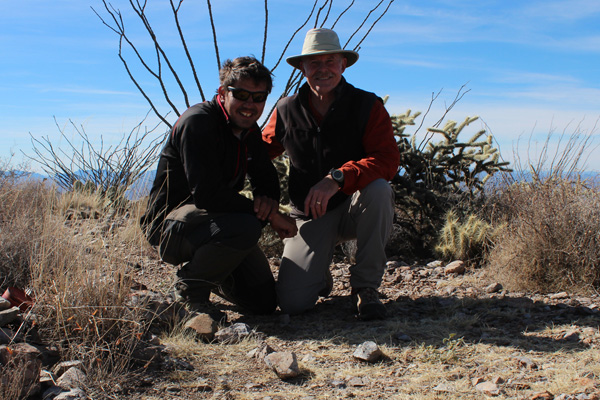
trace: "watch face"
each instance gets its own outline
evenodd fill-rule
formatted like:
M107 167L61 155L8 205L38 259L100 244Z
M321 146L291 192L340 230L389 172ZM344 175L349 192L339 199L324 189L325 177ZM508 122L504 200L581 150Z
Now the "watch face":
M331 174L333 179L339 182L342 182L344 178L342 171L338 170L333 170Z

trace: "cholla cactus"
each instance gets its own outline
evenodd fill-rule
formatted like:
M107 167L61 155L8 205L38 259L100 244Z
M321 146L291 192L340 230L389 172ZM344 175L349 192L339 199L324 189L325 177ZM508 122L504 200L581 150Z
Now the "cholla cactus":
M420 113L411 114L409 109L405 114L391 116L401 155L400 170L393 182L396 193L396 201L400 214L398 220L403 232L407 233L408 239L413 241L413 246L425 251L430 251L436 240L437 232L443 224L445 212L459 204L468 204L477 199L482 192L485 184L491 176L501 171L509 171L508 162L501 162L497 147L493 147L493 136L480 129L468 141L460 141L459 136L467 126L477 120L479 117L467 117L460 125L453 121L448 121L443 128L429 128L426 136L419 141L416 134L410 135L405 133L405 128L410 125L415 125L415 119ZM441 134L441 140L433 143L433 138Z

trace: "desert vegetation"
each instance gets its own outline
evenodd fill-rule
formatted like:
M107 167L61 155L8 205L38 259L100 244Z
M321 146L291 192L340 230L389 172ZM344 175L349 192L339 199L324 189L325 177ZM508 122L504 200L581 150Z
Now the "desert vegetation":
M92 398L257 398L255 396L336 398L342 389L364 398L379 398L379 390L398 398L437 398L448 391L455 398L480 398L472 379L491 380L496 373L498 394L502 398L525 398L546 390L555 393L598 393L599 189L593 180L585 179L577 164L591 143L573 135L552 159L576 152L568 162L545 168L524 162L530 170L510 171L506 164L493 162L492 139L479 140L486 132L478 132L465 142L458 135L473 119L430 132L443 133L441 141L423 149L445 148L434 156L405 143L416 142L403 132L411 125L407 115L394 117L410 123L395 126L407 141L398 140L405 160L428 160L422 164L424 178L418 186L405 185L406 174L393 184L401 192L394 235L387 248L389 261L381 291L392 315L388 320L367 326L352 319L346 300L350 254L340 250L332 267L336 279L333 298L324 299L310 315L288 320L278 315L259 317L239 314L238 309L215 297L213 300L229 315L223 327L238 320L250 323L254 332L237 345L203 341L183 327L187 317L165 307L158 314L146 297L139 296L140 288L166 299L172 289L174 267L163 264L145 241L136 223L144 208L144 199L107 202L103 191L73 187L68 192L5 171L0 179L0 289L22 288L34 298L33 306L2 329L12 333L6 344L8 348L19 340L44 347L43 369L61 360L78 360L88 375L86 393ZM246 353L265 342L301 353L302 378L286 382L258 367ZM2 368L2 399L24 398L21 364L7 362ZM375 365L365 365L349 358L353 347L365 340L376 340L386 357ZM159 340L169 356L161 362L139 355L145 344ZM280 244L267 230L262 241L276 275ZM444 273L442 267L451 261L464 261L465 273ZM469 174L475 162L491 161L487 170ZM477 151L464 152L470 143L481 149L485 157L477 157ZM461 176L447 161L463 164ZM559 339L577 331L580 339ZM501 384L511 376L511 384Z

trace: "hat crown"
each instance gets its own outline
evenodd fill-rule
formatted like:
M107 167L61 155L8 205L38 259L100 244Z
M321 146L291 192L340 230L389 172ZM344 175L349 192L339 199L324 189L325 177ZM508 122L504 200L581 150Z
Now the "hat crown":
M342 51L338 36L333 30L322 28L315 29L312 29L307 32L302 49L302 55L307 55L319 52L328 51Z
M315 28L308 31L306 34L301 54L299 55L288 57L286 60L289 64L296 68L300 68L302 58L306 56L317 55L321 55L339 53L345 57L347 61L346 67L349 67L355 63L358 59L358 52L351 50L345 50L341 48L338 36L336 32L330 29L322 28Z

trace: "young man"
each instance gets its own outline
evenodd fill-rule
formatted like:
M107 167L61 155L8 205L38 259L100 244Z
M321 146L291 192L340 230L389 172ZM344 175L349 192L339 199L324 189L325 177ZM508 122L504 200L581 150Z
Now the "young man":
M297 314L313 307L320 295L327 295L331 289L330 265L336 243L357 238L356 264L350 268L351 275L352 297L358 318L366 320L384 318L387 313L377 293L387 260L384 249L391 230L394 210L393 192L389 182L398 171L399 153L390 118L381 101L376 95L353 87L342 76L345 69L357 62L358 54L353 51L341 50L337 33L328 29L312 29L307 33L301 55L287 58L289 64L301 70L307 81L295 95L280 100L263 134L272 158L286 152L290 161L289 193L300 234L286 240L277 284L280 307L284 313Z
M162 260L175 265L183 264L177 272L178 279L177 288L182 299L196 308L208 304L211 291L248 310L257 313L272 313L277 306L274 280L267 259L257 245L263 226L268 222L282 238L293 237L297 231L294 220L278 212L280 192L277 173L267 154L256 122L263 111L267 97L272 88L271 72L253 57L241 57L225 62L220 70L220 86L213 100L192 106L182 114L171 131L160 157L156 176L149 198L148 209L141 222L149 242L157 247ZM239 193L243 188L246 175L250 178L254 201Z

